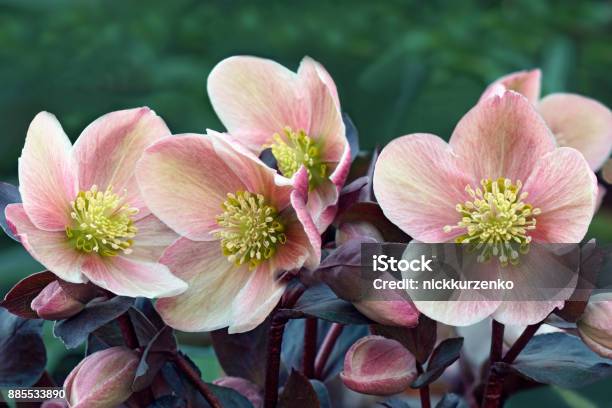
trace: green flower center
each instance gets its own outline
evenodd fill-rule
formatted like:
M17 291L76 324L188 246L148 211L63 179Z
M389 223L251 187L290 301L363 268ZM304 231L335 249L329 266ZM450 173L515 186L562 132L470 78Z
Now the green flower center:
M274 141L270 146L273 154L277 161L278 167L281 173L285 176L290 178L304 165L308 171L309 185L309 189L313 189L322 183L326 178L328 174L328 166L321 161L320 152L320 146L302 130L295 132L290 128L286 127L281 134L277 133L272 136Z
M488 179L483 179L480 186L474 190L470 185L466 186L466 191L470 196L472 200L461 204L457 204L456 209L462 216L461 220L454 226L446 225L443 230L448 233L457 228L466 229L466 233L456 238L457 243L470 244L481 252L478 258L479 262L486 262L492 257L498 257L501 265L518 264L519 253L527 253L531 239L528 232L536 229L536 216L542 212L523 201L528 197L528 192L521 192L522 184L519 179L514 184L510 179L500 178L495 181Z
M239 191L234 194L228 193L227 198L222 205L223 212L216 219L220 228L213 233L220 240L223 253L229 260L237 265L249 264L249 268L253 268L274 255L278 247L286 242L285 228L275 207L267 204L263 195L251 193L247 191Z
M66 235L71 245L77 250L89 253L94 252L104 256L116 256L120 251L126 254L131 253L132 240L137 233L137 229L133 224L132 217L138 213L138 209L131 207L124 203L124 198L112 192L112 187L108 187L104 192L99 191L95 184L90 190L85 192L81 191L71 203L72 210L70 215L73 221L72 225L66 226Z

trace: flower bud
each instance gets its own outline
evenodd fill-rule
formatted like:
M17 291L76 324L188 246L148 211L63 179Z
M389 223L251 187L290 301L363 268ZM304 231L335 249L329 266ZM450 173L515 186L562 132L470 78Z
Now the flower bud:
M419 312L411 301L406 299L402 299L400 295L390 290L378 295L390 296L390 299L382 300L362 300L354 302L354 306L363 314L372 320L383 325L406 327L415 327L418 323Z
M608 300L601 300L599 301L590 301L585 309L583 314L577 323L579 334L582 339L591 350L600 355L607 358L612 358L612 301Z
M96 352L88 356L77 365L68 376L64 384L67 399L71 408L108 408L115 407L129 398L132 393L131 387L139 361L138 355L128 348L119 346L110 348Z
M53 281L46 286L31 302L31 308L37 313L39 317L48 320L58 320L70 317L81 311L85 305L72 297L67 293L63 289L58 281Z
M335 238L337 246L341 245L352 239L359 238L368 237L373 239L377 242L383 242L384 238L380 232L375 226L368 222L358 221L353 222L347 222L343 223L337 228Z
M69 408L68 404L65 400L61 399L50 399L52 400L47 400L42 403L41 408Z
M261 390L257 385L245 379L238 377L233 377L229 376L227 377L223 377L213 381L213 384L224 387L230 388L239 393L250 401L254 408L263 408L263 399Z
M405 390L417 376L416 361L413 355L397 341L380 336L371 335L361 338L350 347L345 357L344 370L341 374L342 381L350 389L360 393L376 395L389 395L399 393Z

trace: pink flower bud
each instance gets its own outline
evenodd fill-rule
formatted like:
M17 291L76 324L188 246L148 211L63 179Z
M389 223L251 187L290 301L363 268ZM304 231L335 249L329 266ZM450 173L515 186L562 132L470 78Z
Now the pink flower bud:
M41 408L68 408L68 404L65 400L61 399L53 399L45 401L41 404Z
M224 387L230 388L241 394L250 401L254 408L259 408L263 407L263 402L262 393L259 387L255 384L245 379L238 377L233 377L229 376L227 377L223 377L213 381L213 384Z
M58 320L70 317L81 311L85 305L65 292L58 281L53 281L44 288L31 302L31 308L37 313L39 317L48 320Z
M413 355L397 341L380 336L371 335L360 339L350 347L345 357L344 370L341 374L342 380L347 387L357 392L375 395L389 395L403 392L417 376L416 361Z
M359 311L372 320L376 322L384 325L404 327L415 327L418 323L419 312L410 300L403 299L398 295L392 295L397 292L388 291L387 295L391 298L387 300L362 300L354 303L354 305Z
M370 223L361 221L357 221L355 222L348 222L342 223L336 231L335 239L338 246L343 244L352 239L366 237L372 238L378 242L383 242L384 239L381 233L375 226Z
M612 301L602 301L590 301L587 306L581 318L577 323L578 330L581 338L591 350L604 357L608 358L612 358Z
M139 359L138 355L133 351L125 347L112 347L94 353L88 356L77 365L68 376L64 384L67 399L71 408L108 408L115 407L129 398L132 393L131 386L134 379Z

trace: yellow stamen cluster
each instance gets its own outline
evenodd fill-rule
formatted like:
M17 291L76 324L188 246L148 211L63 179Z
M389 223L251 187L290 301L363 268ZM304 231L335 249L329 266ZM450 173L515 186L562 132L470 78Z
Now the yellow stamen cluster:
M302 130L295 132L290 128L286 127L281 134L277 133L273 135L273 143L270 145L272 153L276 159L280 172L287 177L291 177L304 165L308 171L309 185L310 190L316 187L326 178L328 171L328 165L321 161L320 146Z
M221 246L224 254L229 260L237 265L249 264L249 268L254 268L262 262L272 257L276 252L278 246L286 243L285 228L275 207L267 204L263 195L251 193L247 191L239 191L234 194L228 193L227 198L222 205L223 212L217 216L217 222L220 228L213 232L215 236L221 240Z
M474 248L481 251L477 261L482 262L488 261L492 257L498 257L501 265L517 264L520 252L527 252L531 238L527 233L536 228L536 216L542 212L523 201L528 197L528 192L521 192L522 184L518 179L515 184L508 178L500 178L496 180L487 179L481 180L481 186L474 190L470 185L466 186L466 191L472 200L461 204L457 204L456 209L461 215L461 220L454 226L446 225L443 230L448 233L458 228L467 229L466 233L456 238L457 243L471 244Z
M138 209L131 207L123 202L123 198L114 193L110 186L102 193L95 184L90 190L85 192L81 191L71 203L72 210L70 214L73 221L72 225L66 226L66 234L71 245L78 250L89 253L94 252L104 256L115 256L120 252L127 254L131 253L132 240L136 235L137 229L133 224L132 217L138 213Z

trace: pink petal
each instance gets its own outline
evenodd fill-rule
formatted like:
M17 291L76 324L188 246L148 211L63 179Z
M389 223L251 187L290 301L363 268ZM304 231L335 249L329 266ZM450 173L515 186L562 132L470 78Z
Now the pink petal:
M606 106L592 99L573 94L558 93L549 95L541 100L538 106L539 111L554 134L560 146L573 147L582 153L593 170L598 170L609 157L612 147L612 113Z
M509 74L493 82L485 91L481 97L481 101L492 96L492 95L499 94L501 86L505 90L509 90L514 91L523 95L533 104L536 104L540 97L541 79L541 72L538 68L530 71L521 71Z
M140 210L138 217L144 217L150 213L141 198L134 173L137 162L146 148L154 142L171 134L163 120L147 107L113 112L105 115L92 122L81 134L74 146L74 157L78 165L80 189L86 191L96 184L102 192L110 185L117 194L127 194L126 202Z
M325 180L315 189L309 192L308 196L307 205L308 209L319 232L319 233L323 233L331 223L333 220L337 211L336 205L339 195L339 188L333 183L331 181Z
M322 64L307 56L301 61L298 71L298 76L303 79L307 77L314 78L313 73L317 75L319 80L325 84L329 91L339 111L340 109L340 105L337 88L329 72L324 68Z
M6 207L5 212L6 218L10 227L19 238L22 244L32 257L60 278L69 282L78 283L86 282L87 280L81 273L81 265L84 259L83 254L70 246L64 231L47 231L39 229L31 222L22 204L11 204Z
M461 168L472 174L477 181L488 178L495 179L500 177L509 178L515 183L517 179L525 182L538 159L555 148L554 138L541 117L527 99L514 92L507 92L501 97L495 96L482 101L468 112L457 124L449 143L461 161Z
M245 286L253 272L248 270L247 266L238 267L223 256L219 241L205 242L192 241L186 238L181 238L168 248L161 260L175 275L189 283L189 287L186 291L175 297L159 299L156 303L156 308L166 323L179 330L193 332L214 330L229 326L233 320L232 304L240 291Z
M276 278L270 263L263 263L250 273L250 277L247 283L236 296L232 304L232 321L228 329L229 334L245 332L249 331L261 324L272 311L277 304L285 290L285 284L281 284Z
M308 129L305 129L310 137L322 143L321 150L322 160L334 166L339 162L348 144L345 134L345 127L342 118L337 95L334 95L328 84L320 74L315 62L306 58L300 66L298 74L301 84L304 88L304 92L308 97L311 108L310 125Z
M70 201L76 197L78 190L76 173L70 156L71 144L55 116L47 112L41 112L33 119L28 130L24 147L19 162L19 176L20 190L24 208L33 224L42 229L49 231L63 231L67 225L71 224L70 211Z
M362 313L371 319L381 324L385 325L403 327L413 327L418 324L419 312L413 303L409 300L404 299L396 292L392 291L388 291L385 295L390 298L383 300L362 300L354 303L354 306Z
M132 252L129 256L130 259L137 259L142 261L157 262L162 255L165 249L178 239L178 235L153 215L150 215L135 222L134 225L138 230L132 246Z
M308 129L310 112L306 103L307 96L303 94L296 74L274 61L248 56L234 56L226 59L217 64L208 77L208 92L212 105L228 132L237 137L250 149L257 153L261 151L264 145L270 143L274 134L282 131L284 127L290 126L293 130Z
M82 267L83 272L93 283L118 295L123 296L152 298L176 295L186 290L187 284L172 274L166 266L156 262L146 262L120 255L106 258L95 256L88 257Z
M222 158L217 154L210 137L201 135L190 134L166 138L149 147L143 155L136 169L136 174L142 194L147 205L155 215L176 232L191 239L200 240L211 240L210 231L218 227L216 217L222 210L221 204L227 199L226 194L245 189L244 183L235 174Z
M383 149L377 161L374 176L374 191L377 199L387 218L415 239L426 242L450 242L461 232L447 233L443 231L444 226L457 224L461 217L454 207L459 203L463 203L467 196L465 186L474 182L458 169L456 157L447 143L435 136L428 134L412 134L394 140Z
M541 158L523 187L523 191L528 192L528 196L524 201L541 210L541 214L536 217L536 228L531 234L535 242L552 243L579 243L585 235L594 212L597 192L597 183L594 175L583 156L575 149L565 147L557 149Z

